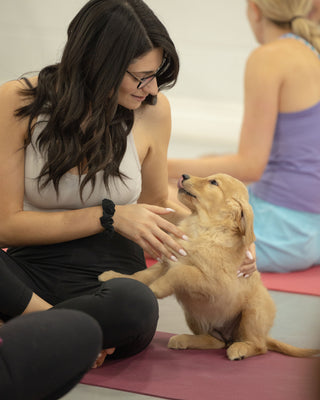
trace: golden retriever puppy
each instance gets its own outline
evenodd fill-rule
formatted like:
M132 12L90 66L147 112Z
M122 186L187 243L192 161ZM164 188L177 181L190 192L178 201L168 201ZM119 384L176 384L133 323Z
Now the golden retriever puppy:
M255 271L248 279L237 279L237 272L246 257L246 251L255 238L253 228L253 212L248 200L248 193L244 184L228 175L218 174L204 178L183 175L179 181L179 200L191 210L191 214L182 220L179 224L180 229L189 237L189 241L181 243L187 252L187 256L176 255L178 262L168 260L158 263L147 269L128 276L108 270L99 276L99 280L103 281L117 277L129 277L140 281L148 285L159 299L174 294L184 310L186 321L194 335L184 334L171 337L168 346L175 349L213 349L226 348L229 360L237 360L265 353L269 350L277 351L288 355L300 357L310 356L317 353L317 350L296 348L268 337L268 333L273 324L276 310L273 300L261 281L259 272Z

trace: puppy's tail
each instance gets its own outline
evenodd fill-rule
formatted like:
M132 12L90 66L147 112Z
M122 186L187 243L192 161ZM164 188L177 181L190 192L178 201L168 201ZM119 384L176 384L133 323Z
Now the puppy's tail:
M268 337L267 340L267 346L268 350L278 352L287 355L295 357L309 357L320 354L320 349L305 349L296 347L277 340L270 337Z

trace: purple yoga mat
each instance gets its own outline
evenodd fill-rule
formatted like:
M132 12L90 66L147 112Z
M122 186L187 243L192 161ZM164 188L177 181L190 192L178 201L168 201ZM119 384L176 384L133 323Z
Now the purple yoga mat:
M320 399L319 393L315 393L319 381L320 359L298 359L271 352L264 355L254 357L239 361L229 361L226 357L225 350L172 350L167 348L167 342L172 334L157 332L150 346L143 352L131 358L115 361L107 361L101 368L92 370L84 376L81 383L169 399L190 400L314 400Z

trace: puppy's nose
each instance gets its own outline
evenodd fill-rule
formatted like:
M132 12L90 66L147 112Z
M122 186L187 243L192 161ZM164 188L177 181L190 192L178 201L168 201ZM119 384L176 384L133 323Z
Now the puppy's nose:
M186 174L182 174L182 176L183 180L187 180L190 179L190 176Z

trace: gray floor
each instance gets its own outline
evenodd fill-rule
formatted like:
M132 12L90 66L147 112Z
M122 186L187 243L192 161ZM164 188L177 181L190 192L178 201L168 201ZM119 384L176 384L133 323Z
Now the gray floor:
M303 347L320 348L320 297L302 295L271 291L271 294L277 306L277 318L270 334L275 338L297 346ZM82 400L86 399L95 400L105 399L112 400L131 400L154 399L155 397L146 396L130 393L79 384L62 399L67 400ZM160 307L160 317L158 326L158 330L171 333L187 333L188 329L185 322L183 314L179 306L174 297L170 297L159 301Z

